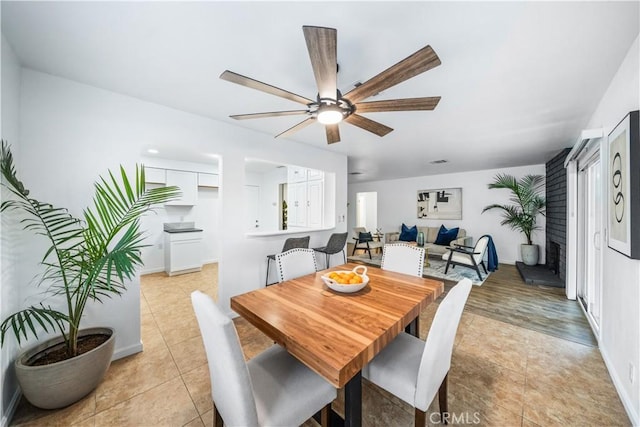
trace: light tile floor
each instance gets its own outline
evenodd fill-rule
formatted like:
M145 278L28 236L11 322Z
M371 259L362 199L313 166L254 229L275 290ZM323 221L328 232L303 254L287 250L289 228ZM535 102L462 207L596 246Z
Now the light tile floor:
M456 338L449 382L449 409L455 418L452 425L534 426L624 426L630 424L597 349L465 312ZM35 426L62 425L96 426L209 426L213 424L208 372L205 355L189 296L192 291L198 289L214 297L217 293L217 264L206 265L202 272L168 278L162 273L143 276L141 282L141 300L143 352L114 362L99 388L77 404L57 411L38 410L22 400L11 425ZM363 425L384 427L413 425L413 409L390 394L365 381L363 389ZM242 319L236 319L236 324L246 357L251 358L273 342ZM438 305L433 304L421 313L421 336L425 337ZM438 409L435 401L427 418L428 425L438 425ZM333 405L336 412L342 412L342 397ZM304 425L316 425L313 420Z

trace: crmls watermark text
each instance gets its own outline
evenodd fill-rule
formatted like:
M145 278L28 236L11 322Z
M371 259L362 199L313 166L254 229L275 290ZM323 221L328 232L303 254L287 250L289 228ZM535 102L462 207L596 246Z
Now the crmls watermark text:
M479 424L481 420L479 412L470 413L468 412L458 413L454 413L446 412L441 415L440 413L431 413L429 417L432 424L462 424L475 425Z

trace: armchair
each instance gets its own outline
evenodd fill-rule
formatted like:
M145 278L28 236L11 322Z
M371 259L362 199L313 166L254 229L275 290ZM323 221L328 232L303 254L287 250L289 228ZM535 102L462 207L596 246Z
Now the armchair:
M486 235L479 238L474 247L460 245L453 247L449 247L447 252L441 256L443 260L447 261L445 272L446 274L450 265L456 266L457 265L474 269L477 273L480 280L482 280L482 278L479 267L481 265L486 275L488 273L484 261L484 255L486 251L489 240L489 236Z
M367 251L370 259L372 258L371 253L371 249L379 249L383 247L384 243L379 241L375 241L370 232L369 234L364 227L355 227L354 229L355 237L352 238L355 240L354 247L352 252L352 256L355 255L356 250L363 250Z

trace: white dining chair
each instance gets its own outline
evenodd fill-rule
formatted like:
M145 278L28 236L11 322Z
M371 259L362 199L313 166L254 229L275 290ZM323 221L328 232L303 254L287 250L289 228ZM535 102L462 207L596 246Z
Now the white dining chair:
M405 243L393 243L383 245L383 253L380 267L384 270L393 271L418 277L422 277L425 255L425 251L424 247L411 246ZM420 325L419 315L405 330L408 334L412 332L414 336L419 337Z
M422 277L425 255L425 251L424 247L413 246L402 243L395 243L391 244L385 244L383 248L383 254L381 264L381 269Z
M222 427L223 421L226 426L297 426L302 424L316 413L321 410L322 426L327 426L331 402L337 397L337 390L325 380L296 359L280 346L275 345L246 362L243 355L236 329L233 323L216 305L210 297L198 290L190 295L203 340L207 357L211 384L211 392L214 404L214 426Z
M446 420L447 406L447 382L455 337L464 307L472 286L470 279L463 279L451 289L439 306L427 337L426 342L406 333L402 333L375 357L362 371L363 376L373 383L398 397L415 408L415 426L424 427L426 419L426 412L437 392L439 396L439 405L441 420Z
M317 264L314 249L296 248L288 251L276 254L276 264L280 282L292 279L318 271L317 270Z

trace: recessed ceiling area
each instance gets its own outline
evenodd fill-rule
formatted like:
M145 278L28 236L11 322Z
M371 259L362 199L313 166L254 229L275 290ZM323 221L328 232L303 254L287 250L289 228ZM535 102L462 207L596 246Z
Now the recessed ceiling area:
M340 125L341 143L327 145L323 126L307 126L288 139L347 155L350 174L349 182L357 182L544 163L563 148L572 145L585 125L639 32L639 2L14 2L2 1L2 31L25 67L276 136L301 120L295 116L236 121L228 117L233 114L297 109L296 103L220 80L219 75L227 69L313 99L318 92L302 31L304 24L337 28L338 89L344 93L427 45L431 45L443 64L380 93L369 100L438 96L442 98L434 111L362 113L367 117L395 130L382 138L354 126ZM432 163L446 158L446 163Z

